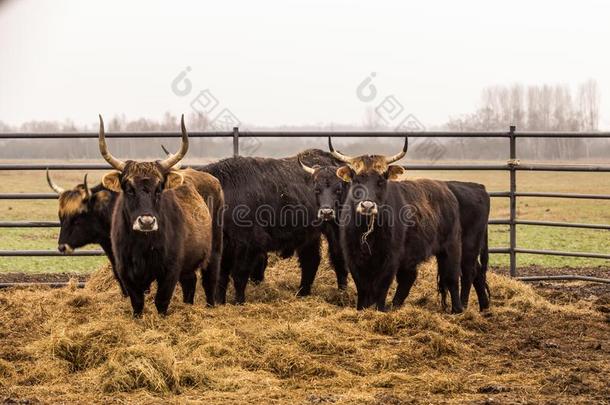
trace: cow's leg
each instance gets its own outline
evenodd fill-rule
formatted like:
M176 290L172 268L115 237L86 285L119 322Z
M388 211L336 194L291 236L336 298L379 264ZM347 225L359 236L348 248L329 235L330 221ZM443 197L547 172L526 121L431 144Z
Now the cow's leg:
M408 296L411 289L417 277L417 267L407 267L398 271L396 278L397 282L397 286L395 294L393 298L392 304L393 308L398 308L403 305L405 300Z
M142 313L144 305L144 291L147 284L136 283L127 275L134 270L132 269L123 267L120 263L116 263L117 274L121 284L125 289L130 299L131 304L134 317L140 317Z
M183 303L194 304L194 299L196 288L196 275L193 271L188 273L181 274L180 278L180 282L182 290L183 296Z
M310 295L312 285L316 275L320 261L320 239L315 237L315 240L300 247L297 251L299 262L301 269L301 281L299 289L297 293L298 296L305 296Z
M366 292L364 288L358 288L357 286L357 310L362 310L366 308L367 306L367 296Z
M220 304L226 304L226 296L229 280L234 264L234 256L237 252L237 249L233 249L229 252L225 246L221 263L219 276L216 291L216 301Z
M201 281L206 297L206 302L208 306L214 306L216 301L217 293L221 271L222 253L218 251L213 253L207 266L201 268ZM226 296L226 283L224 290ZM228 284L228 277L227 282Z
M439 278L439 290L441 294L443 309L446 306L445 299L447 291L449 292L451 299L452 313L460 313L464 311L461 302L459 292L460 264L460 249L455 245L448 247L447 251L437 255L438 270Z
M386 300L388 291L393 279L396 272L390 269L387 269L378 275L373 284L373 286L370 305L375 304L377 310L384 312L386 311Z
M343 256L341 249L340 243L338 239L338 235L333 235L330 237L328 237L329 253L330 260L332 264L336 274L338 289L341 290L345 290L347 287L347 281L348 273Z
M268 257L267 253L261 253L258 257L250 275L250 280L255 284L261 284L264 280L264 276L265 272L268 262Z
M362 310L368 308L374 304L375 304L375 298L373 288L373 282L368 278L360 278L357 282L355 277L354 279L357 290L357 310Z
M464 308L468 308L469 297L473 282L476 270L476 265L477 257L473 257L469 254L463 252L461 264L462 273L461 276L461 294L460 292L461 303Z
M130 299L134 317L140 317L142 313L144 305L144 292L134 289L127 287L127 291Z
M178 275L179 271L176 269L168 269L164 276L161 278L157 279L158 286L154 302L157 309L158 313L162 315L166 315L174 290L178 280Z
M240 263L234 266L233 277L235 292L235 299L237 304L241 304L245 303L245 292L249 276L252 269L252 263L260 256L260 252L249 249L243 249L244 254L239 256L240 260Z
M488 309L490 304L489 291L486 279L486 269L482 269L477 265L477 272L476 276L474 280L474 286L478 299L480 312Z
M144 305L144 287L132 282L127 278L125 278L122 283L126 290L130 299L134 317L140 317L142 313Z
M202 267L202 284L206 297L206 302L207 306L213 307L215 304L215 300L216 296L219 277L218 271L219 271L218 266L209 266L204 269ZM225 288L225 294L226 292L226 286Z

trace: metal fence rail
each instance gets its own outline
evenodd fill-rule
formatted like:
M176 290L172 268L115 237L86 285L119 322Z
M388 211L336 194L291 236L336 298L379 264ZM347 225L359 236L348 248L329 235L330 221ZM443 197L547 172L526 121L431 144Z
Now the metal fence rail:
M457 132L435 131L418 132L374 131L334 132L330 131L312 132L254 131L240 132L237 127L230 131L204 132L189 132L189 138L209 138L218 137L233 138L233 156L239 156L239 139L249 137L266 138L335 137L360 138L364 137L419 138L501 138L509 140L509 156L506 164L408 164L403 166L409 170L442 170L509 171L509 191L489 192L492 198L509 198L509 219L490 219L489 225L509 225L510 246L490 248L490 254L509 254L510 275L525 281L550 280L583 280L610 283L610 279L573 275L533 276L517 277L517 254L534 254L606 259L610 259L610 253L571 252L529 249L517 247L516 225L562 227L585 229L610 230L610 224L590 224L525 220L516 219L516 202L518 197L528 198L533 197L610 200L610 195L548 192L517 192L517 171L593 172L610 172L610 165L586 165L528 164L519 162L516 149L517 138L579 138L610 139L610 132L517 132L515 126L510 126L509 132ZM77 163L73 164L59 163L40 164L0 163L0 170L20 171L27 170L101 170L110 168L108 164L86 163ZM98 138L98 134L91 132L78 132L76 133L1 133L0 139L87 139ZM106 138L179 138L181 134L172 132L123 132L107 134ZM38 228L59 227L58 221L0 221L0 228ZM27 200L56 199L57 195L53 193L0 193L0 200ZM62 256L58 251L36 250L0 250L0 256L11 257L44 256ZM76 251L72 256L97 256L105 254L100 250ZM203 167L202 165L191 165L196 169Z

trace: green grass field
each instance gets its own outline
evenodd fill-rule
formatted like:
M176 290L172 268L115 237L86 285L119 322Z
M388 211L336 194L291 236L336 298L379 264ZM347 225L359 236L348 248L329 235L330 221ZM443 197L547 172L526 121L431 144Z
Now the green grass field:
M519 198L518 203L518 219L593 223L610 223L610 202L604 201L546 198ZM517 231L517 246L528 248L606 253L610 251L610 233L603 230L587 230L520 225ZM610 176L606 173L569 173L517 172L517 187L519 191L569 192L607 194L610 190ZM75 272L82 273L91 271L107 259L98 257L2 257L0 261L0 272ZM22 228L16 229L0 228L0 250L29 249L55 249L58 233L57 228ZM57 220L57 202L53 200L0 200L0 221L31 220ZM475 181L485 184L489 191L508 191L508 172L448 171L413 171L408 173L410 178L425 177L444 179ZM0 172L0 192L49 192L43 171L5 172ZM540 265L547 267L575 267L610 266L609 261L600 259L587 259L519 254L518 266ZM490 229L490 247L507 247L509 239L508 226L492 225ZM70 187L81 181L84 173L71 171L53 173L54 180L63 187ZM492 219L508 218L508 198L492 198ZM495 266L507 266L508 255L492 255L491 263ZM101 178L102 172L91 171L89 176L92 185Z

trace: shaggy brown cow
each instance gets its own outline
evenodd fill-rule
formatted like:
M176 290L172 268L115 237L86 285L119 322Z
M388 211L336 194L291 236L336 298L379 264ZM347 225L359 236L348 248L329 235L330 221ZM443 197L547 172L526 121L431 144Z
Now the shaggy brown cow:
M155 280L158 285L155 302L158 313L166 314L177 281L182 285L184 302L193 303L196 283L196 269L202 269L202 279L208 305L213 305L218 274L218 265L220 258L213 258L213 232L210 211L196 184L201 177L195 172L185 174L172 168L184 157L188 149L188 138L183 116L181 121L182 143L180 151L164 160L152 162L121 161L110 154L106 145L103 122L100 115L99 146L102 157L117 170L103 176L103 186L119 193L112 219L111 241L118 274L130 297L134 316L140 316L144 305L144 293ZM212 189L221 190L218 181L214 179Z

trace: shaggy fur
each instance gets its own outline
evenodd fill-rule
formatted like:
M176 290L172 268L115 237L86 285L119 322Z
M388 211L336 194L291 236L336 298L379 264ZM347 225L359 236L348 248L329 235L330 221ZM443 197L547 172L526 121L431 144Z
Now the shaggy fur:
M227 208L224 218L224 249L218 293L219 302L226 302L226 288L231 275L233 279L237 303L245 302L245 291L248 278L252 273L260 280L267 261L267 253L273 251L279 252L282 257L291 256L296 250L301 268L301 280L298 295L309 295L320 260L320 237L322 230L317 219L317 211L310 176L301 169L296 157L276 159L249 157L226 158L201 169L218 178L223 187ZM318 150L308 150L302 155L307 164L335 165L339 162L328 153ZM336 271L345 273L344 268Z
M337 171L344 179L347 174L351 182L345 206L341 213L340 237L345 261L356 284L358 295L357 308L362 309L373 306L382 311L386 309L386 296L393 279L397 279L398 285L392 304L397 307L403 304L416 277L416 266L432 256L436 256L438 264L438 284L444 303L447 290L451 296L452 312L462 312L463 307L460 301L458 285L460 274L461 238L459 206L455 196L443 182L428 180L406 181L388 181L389 172L398 172L389 165L388 172L381 174L373 167L356 174L350 167L344 166ZM380 211L374 216L366 216L357 210L358 204L364 201L373 201Z
M217 280L217 269L210 267L213 242L212 216L204 200L191 180L195 173L184 176L180 173L165 170L157 163L127 161L124 170L119 174L104 176L104 183L107 187L119 180L121 189L113 215L111 237L117 272L130 297L134 315L139 317L144 307L144 293L155 280L158 286L154 302L159 313L165 314L177 282L181 283L184 301L190 303L194 300L196 281L195 270L202 269L202 279L208 305L213 305ZM158 223L158 230L153 232L138 232L133 229L135 217L146 214L154 215ZM169 179L177 176L183 180L182 184L167 184Z
M460 296L463 307L467 306L471 287L474 283L479 303L480 311L489 308L489 291L486 280L487 267L489 254L487 240L487 224L490 207L490 199L484 186L476 183L453 181L444 182L458 200L462 233L461 267L462 271ZM334 218L325 222L325 226L333 229L338 236L339 232L338 219L349 189L349 184L336 176L336 166L314 166L312 176L318 209L332 209L334 213ZM406 280L412 284L404 287L408 293L416 277L411 277ZM329 245L330 260L334 262L338 259L333 258L333 251ZM430 212L429 204L423 203L421 209ZM343 263L343 257L339 260Z
M59 197L59 205L60 231L57 245L69 245L73 250L95 242L100 245L111 263L113 273L118 282L124 297L127 294L116 272L110 237L111 215L116 201L117 193L111 191L100 185L90 188L91 194L88 198L84 184L80 184L72 189L64 191Z

